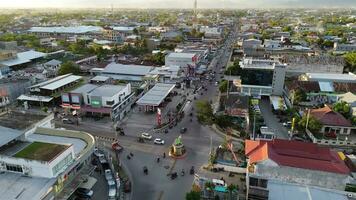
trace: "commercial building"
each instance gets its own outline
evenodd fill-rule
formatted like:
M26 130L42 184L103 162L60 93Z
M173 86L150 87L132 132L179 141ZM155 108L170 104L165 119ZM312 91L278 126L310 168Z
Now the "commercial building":
M175 86L175 84L170 84L158 83L145 94L135 103L141 107L142 107L145 112L150 111L154 111L160 106L163 101L164 103L165 98L171 93Z
M283 65L275 61L271 60L246 58L240 62L240 66L242 70L240 75L240 79L234 81L234 85L238 88L238 92L244 95L260 97L261 96L269 96L274 95L279 96L283 95L284 81L285 79L286 69L285 65Z
M7 75L10 71L10 69L12 69L20 67L38 60L47 56L47 54L45 53L40 52L32 50L28 51L18 53L14 51L0 51L0 78L2 73L2 75ZM1 68L8 69L6 70L1 70Z
M69 109L77 110L80 114L81 113L88 115L99 115L103 116L107 115L113 120L119 120L123 118L130 110L133 103L134 98L134 94L131 90L131 84L121 85L108 85L106 84L102 85L86 84L67 93L62 94L62 107Z
M67 27L61 26L54 26L52 27L33 27L28 30L28 32L36 35L40 37L44 37L48 38L49 37L60 38L64 38L81 35L82 36L86 36L97 35L102 33L102 27L96 26L65 26Z
M81 132L53 129L52 126L53 114L47 115L11 111L9 114L0 116L0 185L1 199L37 200L58 199L67 199L78 187L82 183L74 180L79 180L90 171L90 165L91 157L94 147L94 138L89 134Z
M334 51L337 53L341 53L352 52L356 51L356 44L344 44L334 43Z
M195 53L169 53L165 58L165 66L179 66L183 68L187 68L189 66L187 65L193 66L195 67L200 60L199 59L198 55Z
M351 171L345 163L345 157L341 152L337 152L326 147L320 147L316 144L296 141L275 139L271 141L258 140L260 141L245 140L245 153L248 158L248 163L246 177L247 199L279 199L284 196L283 192L287 190L281 186L290 187L291 191L287 194L306 195L298 189L305 188L316 188L309 194L318 195L330 195L338 196L340 193L345 195L348 193L345 192L346 184L352 182ZM292 197L298 199L303 199L303 196L298 196L298 198ZM322 191L319 194L316 190ZM279 185L277 190L277 184Z
M109 77L115 80L123 80L129 82L133 85L139 85L143 80L145 76L151 72L151 71L155 68L151 66L135 65L127 65L113 62L109 64L100 72L100 76L104 76Z
M78 86L82 80L82 78L83 77L70 74L66 74L66 75L59 76L43 82L33 85L29 88L31 93L27 94L23 94L16 99L22 102L28 102L24 104L41 105L52 105L56 102L52 101L53 100L60 96L63 91Z

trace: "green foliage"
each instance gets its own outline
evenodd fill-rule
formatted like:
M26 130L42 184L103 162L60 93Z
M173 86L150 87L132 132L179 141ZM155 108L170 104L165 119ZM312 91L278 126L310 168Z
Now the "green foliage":
M355 126L356 126L356 116L353 116L351 119L352 125Z
M232 117L225 115L219 115L215 117L215 122L219 127L224 128L230 127L233 126L232 119Z
M212 107L208 101L205 101L201 100L196 102L197 112L197 117L199 121L200 122L204 124L212 124L214 118L213 114L213 110Z
M349 53L348 53L344 56L345 60L345 66L348 71L352 72L356 72L356 52L351 52Z
M222 80L219 85L219 91L222 93L226 93L227 92L228 80Z
M307 122L308 121L308 130L309 130L314 133L318 133L320 130L322 126L320 122L318 120L311 116L309 117L309 121L307 119L307 115L304 115L300 120L300 118L296 120L297 124L297 129L302 131L305 130Z
M161 53L160 51L159 53L153 54L146 57L145 58L146 61L148 61L152 62L157 65L164 65L165 63L165 54Z
M233 64L234 65L229 66L225 72L225 75L229 75L236 76L241 74L242 72L242 70L239 64L240 60L235 60Z
M72 73L72 74L76 75L80 73L80 69L79 65L78 65L71 61L67 61L65 62L61 65L61 66L59 70L59 75L63 75L65 74Z
M187 193L185 199L188 200L200 200L201 196L200 192L194 191L189 191L191 192Z
M129 45L124 45L116 50L116 53L120 53L133 55L136 56L144 54L148 52L148 50L145 45L144 45L139 42L135 42L138 44L134 46L127 44Z
M296 104L297 104L301 102L306 101L307 95L304 91L298 88L299 89L297 89L294 91L292 91L292 96L293 102L291 103Z
M340 101L338 102L333 105L333 109L334 111L339 113L343 115L347 119L351 117L351 108L349 104L348 104L344 101Z
M282 31L285 32L291 32L292 31L292 27L290 26L286 26L282 28Z

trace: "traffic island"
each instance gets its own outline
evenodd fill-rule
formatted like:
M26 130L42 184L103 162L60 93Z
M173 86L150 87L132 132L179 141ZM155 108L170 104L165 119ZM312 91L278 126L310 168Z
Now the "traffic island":
M179 136L179 137L175 139L174 143L170 146L169 152L169 156L175 159L180 159L185 157L186 155L186 150L181 140L181 136Z

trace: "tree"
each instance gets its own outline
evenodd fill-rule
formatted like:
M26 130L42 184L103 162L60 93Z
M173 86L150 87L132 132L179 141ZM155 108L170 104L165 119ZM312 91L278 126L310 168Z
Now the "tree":
M344 56L345 60L345 66L346 70L347 70L351 72L356 72L356 52L350 52L352 53L348 53Z
M195 191L191 191L188 193L186 193L186 195L185 199L188 200L200 200L201 196L200 192Z
M240 60L235 60L233 64L234 65L229 66L225 72L225 75L231 75L236 76L241 75L242 71L242 70L239 64Z
M196 102L197 112L197 117L199 121L200 122L206 124L212 124L214 118L213 111L212 107L208 101L205 101L201 100Z
M232 127L231 126L233 125L231 117L226 115L219 115L215 117L215 123L222 128Z
M219 91L222 93L226 93L227 91L228 84L228 80L222 80L219 85Z
M339 113L343 115L347 119L351 117L350 114L351 116L351 108L349 104L348 104L344 101L340 101L338 102L333 105L333 109L334 111Z
M318 120L311 116L309 116L309 122L308 120L307 117L307 115L304 115L301 119L297 119L298 122L297 123L298 127L296 127L300 130L304 131L306 127L307 122L308 121L308 131L309 130L314 133L315 133L319 132L322 126L320 122Z
M297 104L303 101L306 101L307 96L303 89L298 88L298 89L292 91L292 96L293 102L291 103L296 104Z
M79 65L76 64L71 61L68 61L64 62L61 66L59 70L59 75L62 75L72 73L72 74L76 75L80 73L80 69Z
M238 186L233 184L230 184L230 186L229 184L227 188L229 192L229 199L232 200L232 195L233 191L237 190L238 188Z

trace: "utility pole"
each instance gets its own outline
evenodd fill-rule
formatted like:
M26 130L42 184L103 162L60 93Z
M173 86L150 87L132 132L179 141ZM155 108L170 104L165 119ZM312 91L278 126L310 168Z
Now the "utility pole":
M253 140L255 140L255 124L256 116L254 112L254 116L253 129Z
M309 123L310 113L310 109L308 109L307 119L306 123L306 127L305 130L307 131Z

